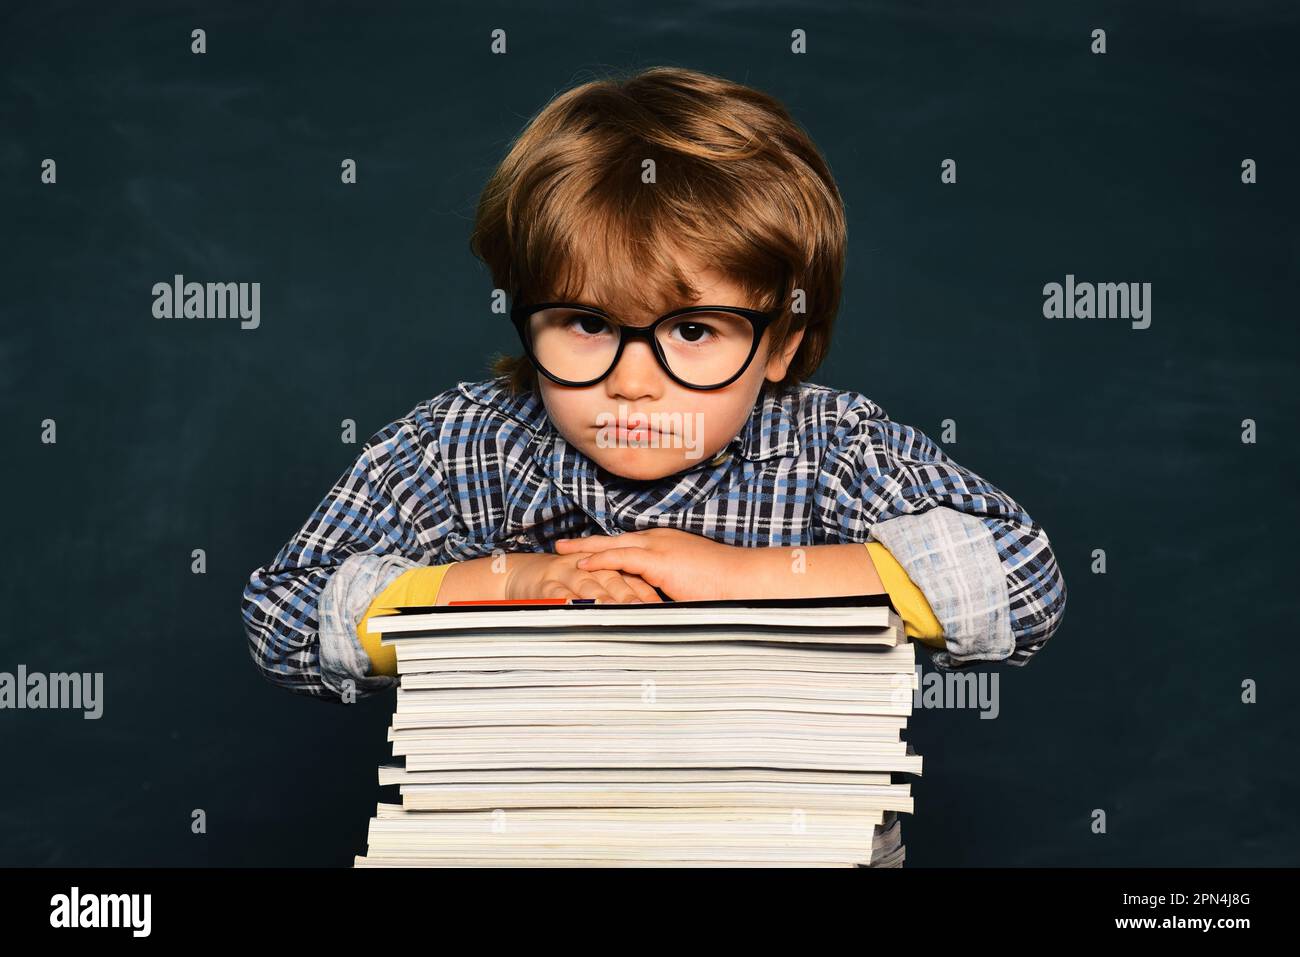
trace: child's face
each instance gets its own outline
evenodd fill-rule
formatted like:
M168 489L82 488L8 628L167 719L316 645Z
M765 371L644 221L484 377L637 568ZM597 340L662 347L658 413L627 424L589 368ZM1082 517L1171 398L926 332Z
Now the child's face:
M539 390L551 421L566 441L611 473L628 478L646 480L664 477L706 462L735 437L752 412L764 380L778 381L783 378L803 335L797 331L780 355L769 355L769 335L765 333L749 366L737 380L722 388L708 391L685 388L671 379L657 361L648 341L629 340L616 366L603 381L584 387L561 386L539 374ZM698 304L749 306L741 289L712 269L695 269L687 276L701 294ZM655 316L618 317L630 325L647 326ZM658 427L624 432L620 425ZM601 306L584 295L578 301Z

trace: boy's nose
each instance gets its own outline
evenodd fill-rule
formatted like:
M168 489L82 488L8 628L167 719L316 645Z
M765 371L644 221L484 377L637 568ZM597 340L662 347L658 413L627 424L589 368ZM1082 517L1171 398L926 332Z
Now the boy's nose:
M605 381L609 396L633 400L648 397L654 398L661 394L667 376L657 360L650 345L643 341L632 341L627 343L617 364Z

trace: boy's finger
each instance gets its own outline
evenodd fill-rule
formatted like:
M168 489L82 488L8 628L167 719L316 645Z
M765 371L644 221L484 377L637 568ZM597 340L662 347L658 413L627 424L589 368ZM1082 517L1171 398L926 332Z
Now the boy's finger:
M540 597L545 598L557 598L566 599L580 597L561 583L552 581L545 584L542 588Z
M623 579L638 595L644 603L662 603L663 600L655 589L637 575L623 575Z
M617 572L598 572L602 584L618 603L640 603L642 598L635 592L626 578Z
M556 554L570 554L580 551L588 551L587 545L597 539L610 538L610 536L591 535L582 537L559 539L554 542L554 546Z
M555 546L557 554L570 554L581 551L592 552L631 544L633 540L622 541L626 536L591 535L575 539L565 539L557 540Z
M594 578L589 577L573 585L571 589L577 592L578 597L585 598L593 598L599 601L609 601L614 600L609 592Z
M639 575L653 585L651 578L656 573L658 564L654 554L645 548L612 548L589 556L578 563L578 570L589 571L608 569Z
M554 542L554 547L556 554L570 554L574 552L586 550L582 546L585 539L559 539Z

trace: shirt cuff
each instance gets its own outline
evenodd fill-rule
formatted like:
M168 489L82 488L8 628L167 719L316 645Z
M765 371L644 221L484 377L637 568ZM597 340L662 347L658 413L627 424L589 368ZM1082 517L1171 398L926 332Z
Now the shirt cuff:
M413 561L397 554L356 553L347 557L328 579L320 595L318 607L319 666L322 684L348 702L359 700L373 693L389 689L397 683L393 676L373 674L368 657L359 640L357 625L376 595L407 570L419 566Z
M951 668L973 661L999 661L1007 659L1015 649L1006 572L1001 562L992 532L981 517L938 505L923 513L904 514L878 523L870 529L870 537L884 545L923 592L942 627L946 649L933 652L932 659L938 667Z
M382 633L368 631L369 620L374 615L392 610L400 606L435 605L443 579L451 564L436 566L422 566L409 569L397 577L370 603L357 627L357 633L361 646L370 661L373 674L397 676L395 647L381 645Z
M866 549L886 592L905 625L905 634L926 644L941 649L945 649L941 624L933 612L923 592L908 576L906 572L885 546L877 542L866 542Z

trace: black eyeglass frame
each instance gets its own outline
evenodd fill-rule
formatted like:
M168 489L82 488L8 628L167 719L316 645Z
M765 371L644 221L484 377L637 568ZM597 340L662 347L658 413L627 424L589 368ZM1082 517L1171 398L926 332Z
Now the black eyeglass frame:
M613 316L598 307L573 302L545 302L512 306L510 316L528 358L536 370L557 384L573 387L587 387L603 381L617 366L628 340L641 338L648 341L659 365L673 381L684 387L701 391L720 389L737 380L749 367L766 330L781 316L782 310L759 311L743 307L715 305L699 305L680 308L660 316L649 325L636 327L615 322ZM720 383L702 386L687 382L671 370L655 333L661 324L684 315L705 312L726 312L739 315L751 323L753 336L748 356L735 374ZM552 308L568 308L590 313L606 320L620 331L620 341L608 368L600 376L584 381L576 381L563 379L549 372L536 357L527 329L527 323L533 313Z

